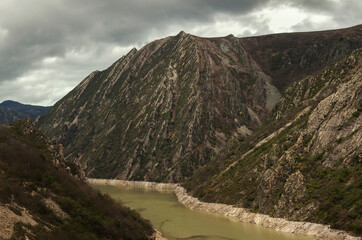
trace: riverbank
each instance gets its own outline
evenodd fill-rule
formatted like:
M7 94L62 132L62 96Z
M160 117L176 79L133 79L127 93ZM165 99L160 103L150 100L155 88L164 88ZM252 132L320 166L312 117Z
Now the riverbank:
M329 226L315 223L290 221L280 218L274 218L264 214L253 213L244 208L236 208L231 205L214 203L207 203L199 201L198 199L188 195L185 189L177 184L134 181L117 180L107 179L88 179L88 183L101 184L106 184L132 188L138 188L161 191L174 191L179 202L193 210L205 211L224 215L226 216L235 218L242 222L252 223L281 232L310 235L315 236L319 239L343 240L357 240L362 238L350 236L345 231L331 229Z

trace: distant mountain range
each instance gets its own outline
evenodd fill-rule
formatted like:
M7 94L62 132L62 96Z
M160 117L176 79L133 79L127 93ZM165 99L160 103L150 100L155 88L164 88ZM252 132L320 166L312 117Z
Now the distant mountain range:
M34 120L39 116L44 114L51 108L49 107L39 106L23 104L15 101L7 100L0 104L0 124L9 124L17 120L27 118L31 118L29 119Z

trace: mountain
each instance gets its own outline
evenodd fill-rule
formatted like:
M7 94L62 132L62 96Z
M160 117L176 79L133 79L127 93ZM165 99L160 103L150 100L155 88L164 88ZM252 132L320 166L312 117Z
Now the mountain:
M173 182L180 182L192 175L195 170L213 161L230 139L244 138L253 134L270 115L273 108L286 88L308 75L315 75L321 72L326 66L330 66L362 45L362 25L347 29L309 33L276 34L250 38L237 38L231 35L220 38L202 38L181 32L177 35L154 41L139 50L133 49L106 70L93 72L74 89L52 107L48 113L39 118L37 125L48 137L64 145L66 158L70 161L80 162L87 175L91 177Z
M251 137L230 143L216 159L215 162L197 171L184 185L190 193L204 201L226 203L241 207L249 208L253 211L297 221L305 221L322 223L330 225L334 228L346 230L362 237L362 99L362 48L355 51L336 64L323 70L321 74L312 77L308 77L288 87L276 105L269 120Z
M21 103L9 100L5 101L0 104L0 124L8 124L20 119L29 118L33 120L34 120L39 116L45 114L50 108L51 107L47 107L30 105L21 104Z
M297 33L274 34L258 37L250 37L241 39L244 46L249 49L252 56L258 63L266 74L270 76L272 80L272 84L276 86L279 90L283 90L293 82L300 80L307 76L318 74L326 67L336 62L352 52L353 49L357 49L361 47L362 35L362 24L354 27L332 31L307 32Z
M76 239L152 239L149 237L153 232L151 225L146 221L140 218L139 214L115 202L108 196L95 191L82 180L82 175L76 165L64 161L62 154L62 147L58 145L52 145L49 140L38 129L37 131L30 119L15 121L11 126L5 125L0 126L0 239L28 239L32 240L59 239L65 240Z
M0 106L0 124L8 124L13 122L17 120L27 118L27 116L17 111L6 108Z

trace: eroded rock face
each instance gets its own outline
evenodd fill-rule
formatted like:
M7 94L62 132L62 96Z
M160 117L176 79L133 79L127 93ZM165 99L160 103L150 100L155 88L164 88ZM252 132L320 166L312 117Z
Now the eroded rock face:
M46 207L52 211L56 217L60 218L62 221L66 220L70 218L69 214L68 214L62 210L60 206L50 198L45 198L47 199L43 199L43 203L44 203Z
M38 126L51 138L63 144L67 159L80 161L88 177L92 177L174 182L180 182L192 175L194 171L212 161L230 138L250 135L262 124L280 98L280 90L291 82L299 80L300 72L307 70L311 74L321 69L312 60L302 64L302 68L288 78L284 78L286 72L294 70L297 60L304 62L298 54L313 47L318 38L326 33L313 33L303 45L299 44L304 38L300 34L280 35L282 41L276 44L268 39L276 35L266 37L238 39L231 35L224 38L200 38L182 32L176 36L166 38L155 41L138 50L132 50L106 70L93 72L72 91L55 105L48 114L39 119ZM330 57L321 67L332 63L355 48L361 43L355 33L360 27L351 32L345 31L330 31L322 42L327 42L337 36L349 36L347 47L342 44L347 51L342 51L338 58ZM291 58L282 57L282 68L274 69L270 68L270 56L263 58L267 52L273 55L283 54L294 48L298 48ZM332 47L339 49L339 42L318 47L318 56L327 57L326 49ZM299 40L297 45L293 46L296 36ZM287 67L290 60L292 68ZM341 43L348 41L342 39Z

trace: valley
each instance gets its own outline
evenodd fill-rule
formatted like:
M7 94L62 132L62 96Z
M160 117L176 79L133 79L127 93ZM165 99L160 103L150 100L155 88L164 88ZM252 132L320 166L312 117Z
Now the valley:
M231 35L221 38L202 38L181 32L177 35L154 41L139 50L134 49L106 70L93 72L73 90L37 121L36 125L51 138L64 146L66 159L80 165L87 177L171 183L179 183L192 195L205 202L229 204L241 208L246 208L253 212L287 220L325 224L357 235L361 235L361 144L362 140L361 123L362 90L361 57L362 30L360 25L352 28L321 32L280 34L240 39Z
M71 237L100 239L110 231L109 239L159 239L155 235L159 229L168 239L239 239L242 235L254 239L308 239L313 236L319 239L352 240L362 237L362 130L362 73L361 69L362 39L362 24L350 28L326 31L278 34L239 38L232 35L214 38L204 38L181 32L176 35L156 40L139 49L133 49L103 71L94 71L47 111L35 113L41 115L33 122L29 119L15 122L11 125L1 126L2 166L1 209L14 217L19 210L24 218L7 226L7 237L18 234L31 239ZM102 181L128 184L175 191L176 195L136 190L125 191L114 186L104 185ZM215 227L208 235L203 226L200 235L185 225L194 218L201 220L202 224L230 229L223 232ZM194 210L216 213L238 219L237 223L216 215L215 221ZM151 218L152 226L137 213L115 203L111 198L124 200L125 205L139 210L142 217ZM39 201L52 204L38 206L28 200L23 207L22 199L33 193ZM173 232L163 229L171 212L176 218ZM19 151L25 147L35 161L31 162ZM8 108L5 117L14 120L24 115L10 114ZM101 192L94 191L85 183L87 178ZM59 209L63 217L52 218L54 208ZM285 233L280 233L247 223L253 223ZM17 166L11 164L12 155L16 158ZM28 177L32 183L21 183ZM78 228L87 234L79 236ZM66 179L66 186L60 182L62 178ZM25 217L32 215L33 223ZM159 209L151 214L151 208ZM189 216L183 219L182 212ZM31 168L25 164L36 164Z

